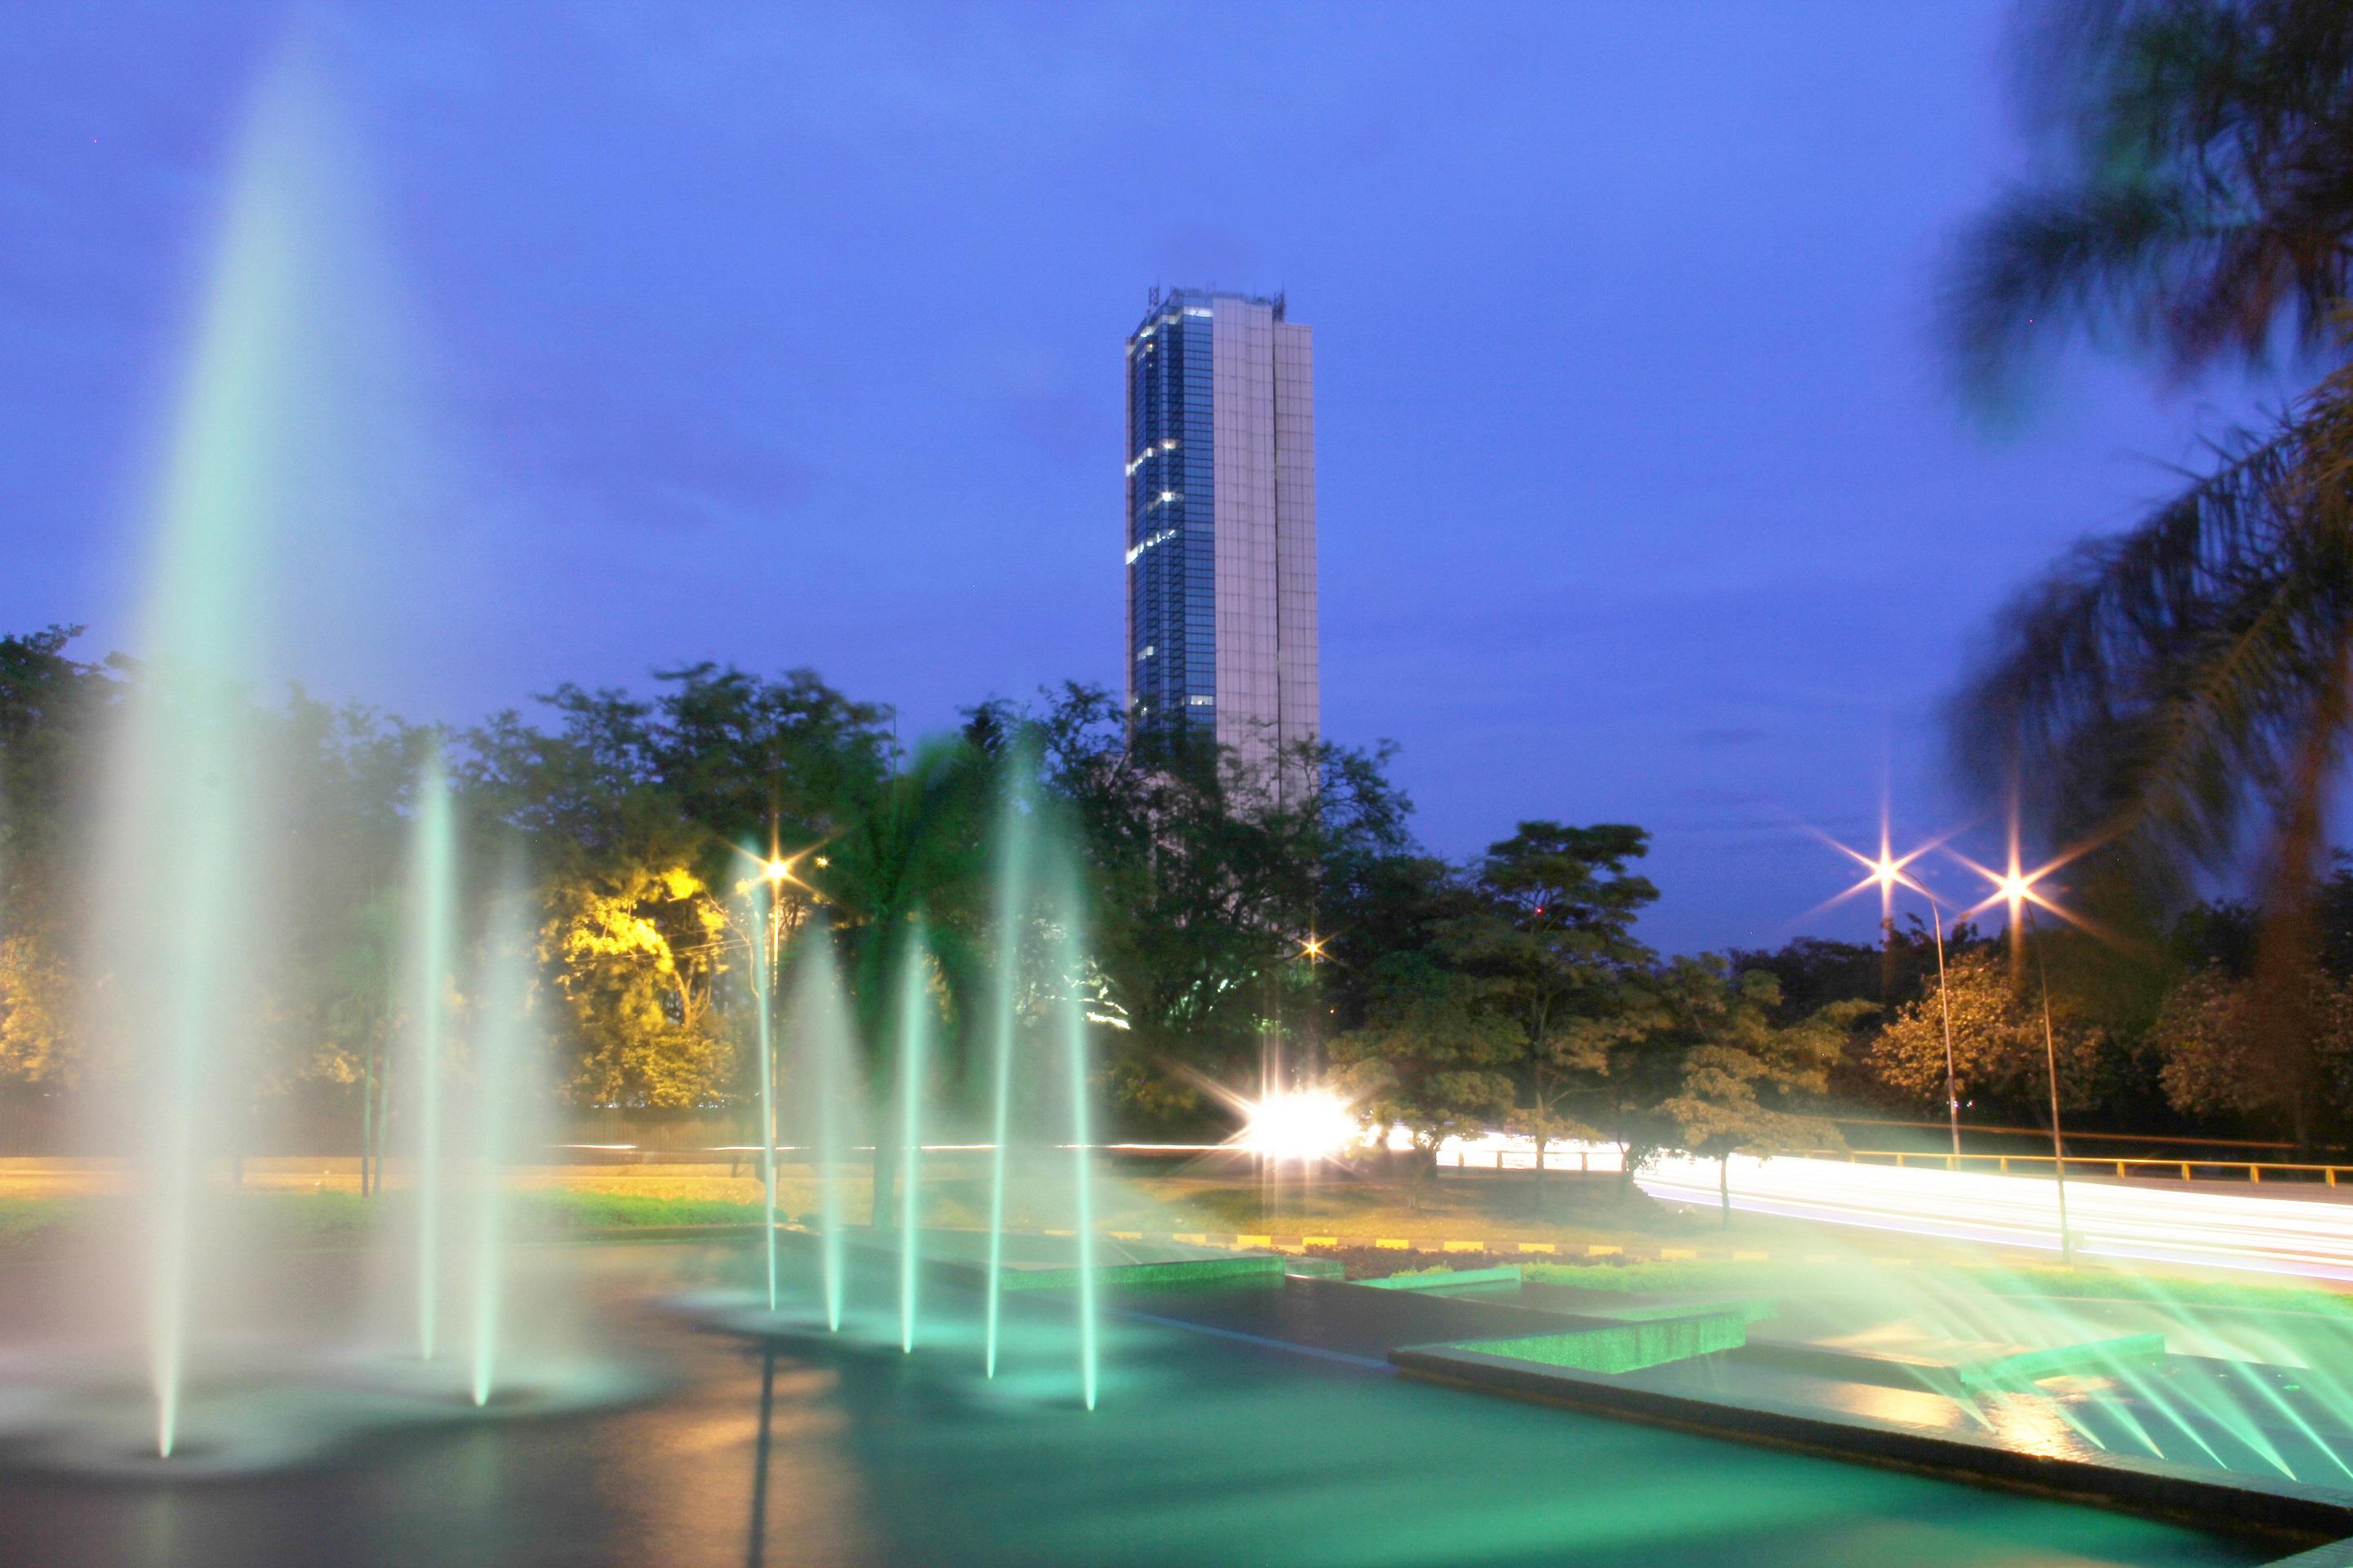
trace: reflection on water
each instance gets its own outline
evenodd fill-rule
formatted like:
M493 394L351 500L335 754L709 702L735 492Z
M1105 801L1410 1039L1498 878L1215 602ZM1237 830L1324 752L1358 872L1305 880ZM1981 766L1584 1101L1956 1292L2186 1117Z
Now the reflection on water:
M668 1253L636 1247L624 1254L574 1254L581 1292L673 1378L659 1401L585 1416L513 1422L464 1435L414 1433L301 1477L171 1493L47 1485L0 1468L0 1564L197 1568L318 1563L345 1568L600 1568L898 1564L1151 1564L1279 1560L1291 1568L1446 1568L1478 1563L1705 1562L1717 1568L1905 1563L1908 1568L1993 1568L1997 1563L2253 1563L2264 1554L2168 1525L1405 1382L1375 1371L1113 1315L1103 1363L1119 1382L1092 1416L1075 1408L1065 1318L1037 1303L1036 1385L1008 1387L1029 1351L993 1384L979 1377L975 1344L908 1358L894 1340L894 1259L876 1267L877 1338L753 1346L634 1308ZM1134 1301L1156 1317L1213 1316L1236 1332L1270 1333L1284 1291Z
M749 1568L761 1568L765 1559L766 1498L769 1476L772 1441L776 1367L776 1352L773 1343L765 1343L762 1352L762 1371L746 1559Z

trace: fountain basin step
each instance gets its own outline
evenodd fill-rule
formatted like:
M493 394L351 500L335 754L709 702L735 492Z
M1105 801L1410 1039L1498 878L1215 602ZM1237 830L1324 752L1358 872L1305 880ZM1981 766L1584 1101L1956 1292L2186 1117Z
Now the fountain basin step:
M1747 1357L1853 1381L1975 1393L2018 1387L2045 1378L2066 1375L2095 1376L2158 1364L2166 1353L2163 1335L2148 1332L2048 1346L2003 1345L1983 1342L1923 1341L1907 1346L1862 1345L1761 1336L1748 1342Z
M1520 1285L1523 1273L1519 1265L1507 1265L1481 1268L1401 1274L1357 1281L1366 1287L1385 1289L1441 1291Z
M1741 1347L1746 1342L1747 1320L1737 1311L1715 1311L1669 1318L1652 1318L1512 1339L1467 1342L1451 1348L1545 1365L1606 1373L1629 1372Z
M1007 1291L1039 1291L1069 1289L1078 1284L1086 1272L1101 1286L1154 1289L1202 1285L1230 1286L1257 1282L1279 1286L1285 1278L1287 1259L1271 1254L1262 1255L1099 1265L1087 1271L1069 1267L1037 1266L1008 1268L1002 1271L1000 1288Z
M2353 1558L2353 1492L2274 1477L2244 1474L2111 1452L2070 1452L2017 1445L1996 1435L1961 1428L1932 1428L1845 1409L1807 1406L1740 1390L1737 1377L1677 1384L1678 1367L1621 1374L1584 1370L1510 1353L1511 1342L1415 1346L1393 1351L1388 1359L1408 1376L1595 1413L1710 1433L1738 1440L1828 1454L2041 1495L2065 1497L2295 1546L2324 1546L2349 1555L2316 1558L2335 1564ZM1722 1359L1727 1372L1750 1352L1737 1352Z

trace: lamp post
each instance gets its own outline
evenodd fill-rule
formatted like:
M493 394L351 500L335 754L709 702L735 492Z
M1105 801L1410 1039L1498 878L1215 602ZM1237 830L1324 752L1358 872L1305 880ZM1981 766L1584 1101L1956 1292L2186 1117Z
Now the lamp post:
M1921 884L1903 872L1903 863L1892 859L1883 848L1880 859L1873 867L1872 879L1883 888L1883 910L1892 907L1893 889L1899 881L1921 895L1931 909L1933 931L1938 969L1939 999L1947 1079L1948 1119L1953 1168L1957 1169L1961 1149L1957 1112L1959 1108L1947 973L1939 901Z
M2021 870L2014 826L2006 870L2000 872L1963 860L1994 885L1994 892L1977 908L1999 902L2007 904L2014 940L2031 947L2036 964L2046 1057L2046 1073L2062 1264L2073 1267L2073 1245L2065 1192L2063 1139L2053 1023L2045 956L2034 916L2037 906L2063 913L2036 889L2039 882L2065 861L2065 856L2031 872Z
M2063 1145L2053 1028L2045 954L2037 936L2032 902L2023 898L2021 890L2016 900L2023 914L2026 940L2033 950L2037 966L2042 1027L2046 1049L2046 1068L2053 1153L2053 1165L2063 1264L2073 1267L2072 1238L2069 1228L2065 1186Z

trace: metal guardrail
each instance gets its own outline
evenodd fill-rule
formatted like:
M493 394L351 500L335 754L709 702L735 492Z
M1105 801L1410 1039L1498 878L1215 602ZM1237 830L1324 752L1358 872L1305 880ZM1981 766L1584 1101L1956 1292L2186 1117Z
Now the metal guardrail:
M2066 1173L2112 1174L2120 1179L2157 1176L2188 1181L2200 1179L2242 1180L2260 1185L2269 1172L2274 1180L2319 1181L2331 1187L2338 1185L2340 1175L2353 1176L2353 1165L2305 1163L2289 1162L2242 1162L2171 1158L2066 1155L2063 1165ZM1999 1153L1953 1153L1947 1152L1845 1150L1809 1150L1804 1157L1850 1163L1887 1163L1897 1168L1923 1168L1952 1171L1991 1167L2002 1174L2012 1173L2012 1166L2051 1168L2061 1157L2050 1154Z
M2353 1185L2353 1164L2069 1154L2063 1167L2068 1175L2113 1175L2118 1179L2242 1180L2258 1185L2266 1180L2338 1186L2341 1177ZM2007 1175L2039 1169L2047 1175L2058 1156L2046 1154L1841 1149L1816 1149L1793 1156L1834 1162L1888 1164L1896 1168L1990 1172ZM1436 1161L1440 1168L1473 1173L1532 1172L1536 1165L1532 1149L1443 1151ZM1619 1166L1615 1151L1574 1151L1550 1153L1546 1168L1560 1173L1617 1173Z

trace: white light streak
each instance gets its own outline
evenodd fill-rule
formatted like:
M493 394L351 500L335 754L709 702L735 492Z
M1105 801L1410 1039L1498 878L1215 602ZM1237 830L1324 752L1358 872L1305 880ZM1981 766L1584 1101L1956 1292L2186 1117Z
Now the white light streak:
M2353 1281L2353 1206L2321 1200L2251 1196L2126 1185L2072 1176L2067 1186L2070 1229L2077 1255ZM1913 1169L1793 1157L1766 1161L1734 1155L1729 1169L1730 1204L1743 1210L1936 1237L2057 1252L2060 1247L2055 1185L2046 1178ZM1636 1184L1661 1199L1713 1206L1719 1201L1716 1162L1669 1156L1637 1173Z

